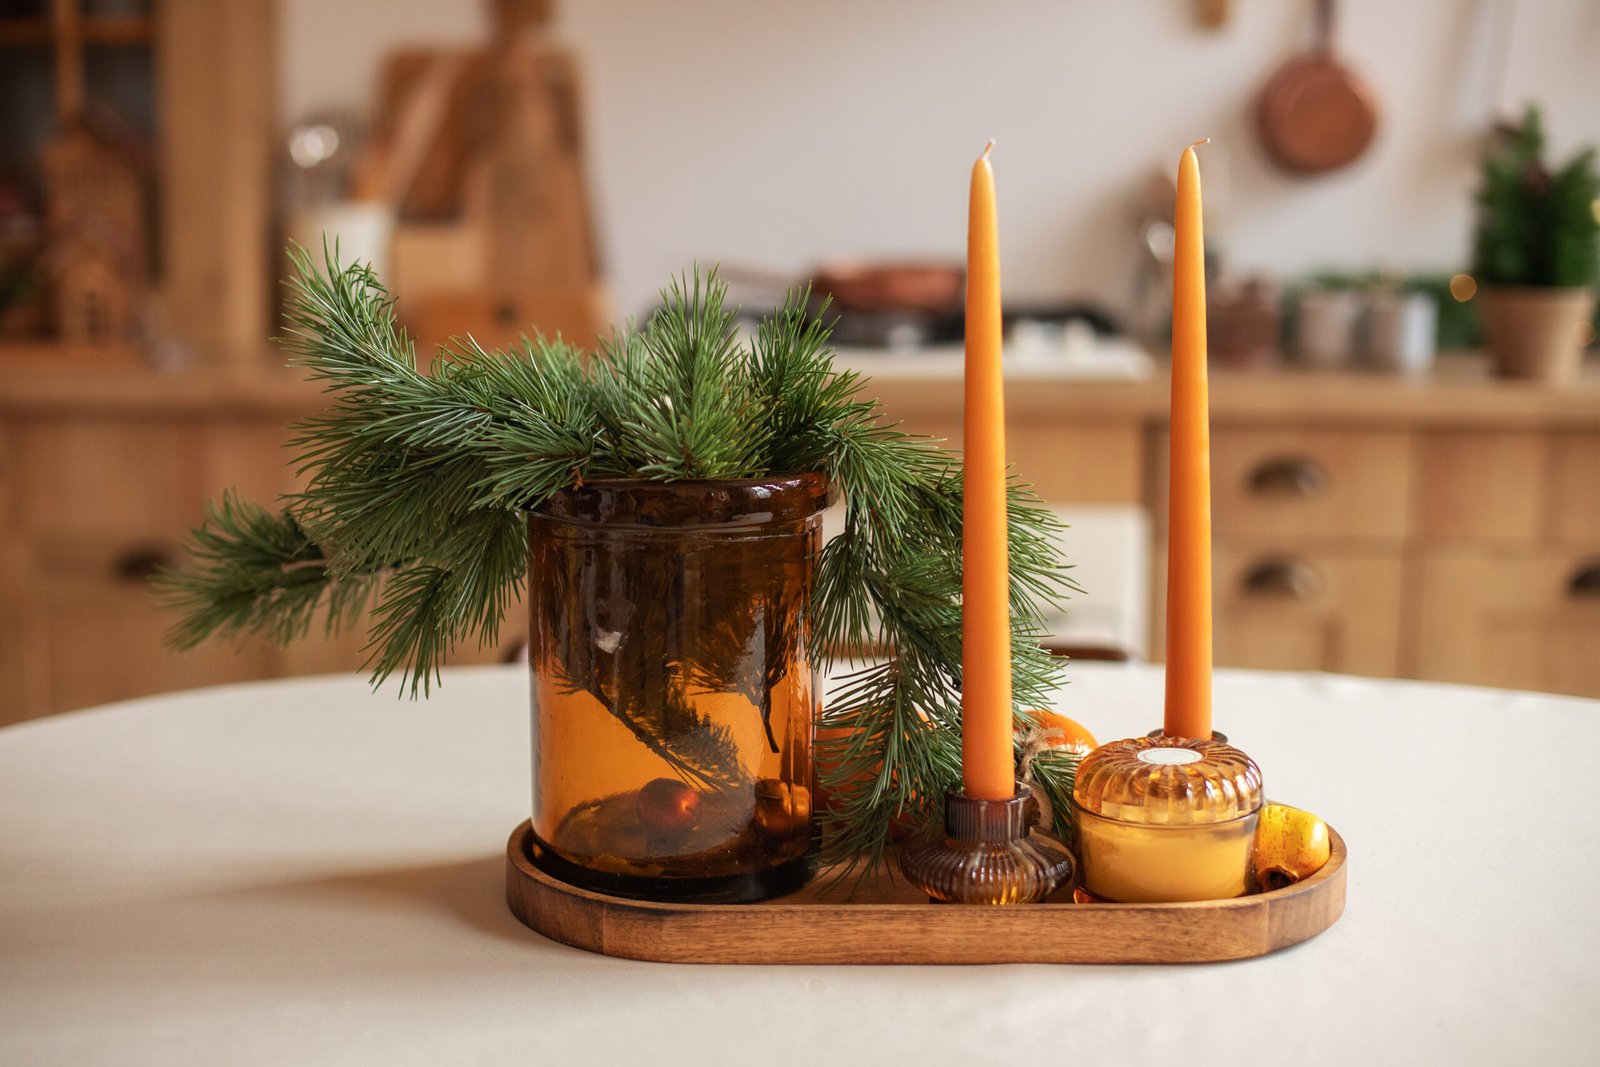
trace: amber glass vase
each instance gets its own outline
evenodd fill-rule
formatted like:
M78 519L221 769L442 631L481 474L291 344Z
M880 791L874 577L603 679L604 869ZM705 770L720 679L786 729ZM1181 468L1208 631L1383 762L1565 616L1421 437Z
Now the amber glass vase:
M820 473L752 480L594 482L559 493L529 516L534 862L567 882L616 895L665 900L752 901L778 895L804 884L811 841L811 740L818 693L808 652L810 601L829 486Z

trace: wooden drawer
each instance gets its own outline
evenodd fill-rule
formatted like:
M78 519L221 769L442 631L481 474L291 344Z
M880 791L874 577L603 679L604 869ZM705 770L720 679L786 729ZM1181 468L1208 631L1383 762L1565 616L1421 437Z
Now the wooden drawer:
M25 547L25 582L30 586L38 583L115 587L143 591L150 595L149 579L156 571L182 565L185 533L175 530L171 531L78 534L72 533L33 538Z
M161 641L172 620L143 586L117 582L45 582L29 589L9 591L26 620L25 646L39 679L30 678L20 695L21 707L3 709L3 714L15 720L159 692L265 677L271 674L270 649L258 639L236 646L213 642L189 652L172 652Z
M19 576L25 568L26 540L19 535L21 507L19 470L22 462L19 434L14 425L5 419L0 417L0 518L7 536L0 537L0 587ZM7 614L4 603L0 600L0 614Z
M1600 540L1600 434L1554 434L1551 439L1551 466L1547 533L1553 540L1588 542Z
M1218 546L1213 554L1214 658L1217 666L1285 670L1320 670L1386 677L1398 674L1402 567L1398 552L1324 551L1285 546L1244 549ZM1157 648L1164 644L1165 544L1156 549L1156 610Z
M1581 433L1488 432L1437 432L1424 435L1419 445L1419 523L1421 535L1430 542L1519 542L1529 548L1535 543L1585 542L1600 538L1600 435Z
M196 423L83 419L30 421L18 427L15 477L18 515L23 532L39 537L99 534L107 541L184 533L199 521L202 502L200 440Z
M1421 678L1513 688L1525 688L1600 697L1600 542L1597 538L1584 551L1544 552L1515 548L1461 548L1436 551L1420 561L1420 615L1417 629L1415 673Z
M18 499L18 474L20 466L20 442L15 424L8 418L0 417L0 516L11 518L17 514Z
M1230 428L1214 429L1211 442L1213 530L1218 543L1237 538L1273 541L1287 546L1326 545L1359 540L1397 542L1406 534L1412 446L1408 434L1396 431L1369 431ZM1164 433L1157 435L1151 507L1162 530L1166 526L1168 441Z
M224 491L235 490L241 498L275 511L280 495L304 488L305 479L297 476L294 471L296 451L287 445L296 432L286 422L258 420L208 423L202 429L202 465L200 486L204 499L218 500Z
M1531 541L1541 536L1543 503L1547 492L1549 457L1549 436L1530 432L1432 432L1422 435L1418 447L1418 522L1420 535L1428 542L1471 540Z
M49 704L49 669L47 661L45 635L18 589L0 583L0 726L45 714L52 710Z
M1020 479L1033 484L1043 500L1066 504L1096 504L1139 503L1141 492L1141 433L1133 423L1094 425L1031 421L1008 429L1007 451Z
M1034 418L1007 422L1007 455L1021 480L1032 484L1043 499L1055 503L1108 504L1140 502L1143 464L1141 427L1131 420L1113 423L1055 422ZM959 408L946 417L919 413L905 419L902 428L908 432L940 438L950 448L960 450L963 432Z

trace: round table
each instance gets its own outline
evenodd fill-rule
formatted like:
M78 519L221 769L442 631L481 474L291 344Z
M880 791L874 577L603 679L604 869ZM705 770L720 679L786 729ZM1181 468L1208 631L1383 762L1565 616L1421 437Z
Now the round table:
M1003 1055L1038 1055L1043 1063L1149 1062L1173 1054L1203 1062L1592 1062L1600 920L1591 899L1600 874L1600 808L1586 758L1600 747L1600 702L1543 695L1320 675L1219 672L1216 723L1263 765L1270 797L1321 813L1350 844L1348 910L1333 928L1299 947L1243 963L1179 966L809 967L680 966L609 959L546 941L511 918L503 901L503 844L529 806L527 679L520 668L450 670L431 701L411 703L347 677L279 681L163 695L0 730L0 1063L736 1064L995 1063ZM1143 732L1160 718L1162 676L1156 668L1074 664L1058 707L1109 738Z

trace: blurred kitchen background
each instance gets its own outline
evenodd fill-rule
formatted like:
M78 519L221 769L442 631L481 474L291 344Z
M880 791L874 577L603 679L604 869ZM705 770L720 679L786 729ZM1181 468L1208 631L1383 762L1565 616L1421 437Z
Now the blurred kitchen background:
M834 295L843 360L868 372L892 416L959 443L960 294L968 167L993 137L1008 318L1009 448L1015 463L1071 525L1063 542L1087 594L1054 624L1056 647L1083 657L1160 659L1171 175L1182 147L1201 136L1211 283L1218 663L1429 678L1600 695L1600 384L1591 361L1497 376L1484 352L1473 238L1481 163L1537 105L1555 163L1600 139L1600 3L1595 0L1175 0L756 4L709 0L0 0L0 508L0 723L188 685L360 667L361 634L171 654L145 579L180 556L204 500L231 486L259 500L294 489L285 425L318 405L273 347L286 241L337 236L343 256L371 259L424 343L464 333L496 345L534 328L591 343L612 321L647 315L669 276L717 263L745 305L760 310L811 278ZM1558 322L1573 357L1594 341L1592 300L1580 293ZM1519 318L1506 335L1513 349L1543 329ZM462 649L459 662L493 662L512 651Z

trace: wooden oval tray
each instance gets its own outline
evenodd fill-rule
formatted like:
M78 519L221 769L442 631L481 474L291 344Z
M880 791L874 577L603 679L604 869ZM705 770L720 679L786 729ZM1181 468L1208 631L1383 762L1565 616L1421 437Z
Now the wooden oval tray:
M534 867L529 858L529 822L512 833L507 850L507 898L510 911L524 924L555 941L610 956L669 962L761 964L1185 963L1251 958L1304 941L1330 927L1343 913L1347 851L1342 838L1330 829L1332 857L1315 876L1286 889L1221 901L1165 904L1075 904L1070 902L1000 907L933 905L901 879L870 883L850 901L821 893L825 876L795 894L752 906L646 902L612 897L562 883Z

